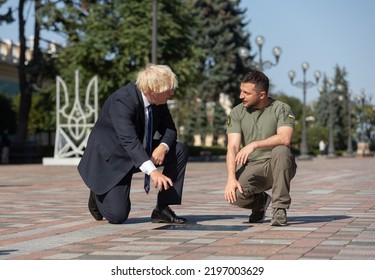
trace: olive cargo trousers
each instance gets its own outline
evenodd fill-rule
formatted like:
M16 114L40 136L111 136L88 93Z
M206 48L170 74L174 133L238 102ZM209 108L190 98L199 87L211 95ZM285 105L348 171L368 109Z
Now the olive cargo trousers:
M277 146L273 148L270 159L249 162L237 171L236 176L243 189L243 193L240 193L237 188L236 194L237 200L233 204L245 209L260 209L263 205L264 197L263 192L272 189L272 208L279 208L288 209L291 203L290 190L290 183L296 172L297 167L294 156L289 148L285 146Z

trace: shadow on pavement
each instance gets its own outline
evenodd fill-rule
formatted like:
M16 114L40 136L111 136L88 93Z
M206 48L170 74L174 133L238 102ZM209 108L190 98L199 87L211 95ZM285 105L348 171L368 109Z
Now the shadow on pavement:
M166 224L160 223L160 227L156 228L158 230L199 230L222 231L241 231L246 229L253 224L248 222L248 215L188 215L184 217L188 220L187 224L178 225L172 224ZM318 223L325 222L330 222L336 220L340 220L352 218L350 216L342 215L328 215L326 216L288 216L288 225L290 226L300 224ZM137 218L130 218L123 224L132 224L151 223L150 217L141 217ZM212 221L229 220L233 220L235 219L242 220L235 224L223 224L222 222L218 222L218 224L213 224ZM267 223L271 220L267 219L263 223ZM204 222L209 222L209 224L200 224Z
M14 252L19 251L17 250L0 250L0 255L9 255Z
M289 216L288 219L288 224L292 225L293 224L304 224L313 223L326 222L330 222L336 220L340 220L352 218L350 216L342 215L328 215L326 216Z

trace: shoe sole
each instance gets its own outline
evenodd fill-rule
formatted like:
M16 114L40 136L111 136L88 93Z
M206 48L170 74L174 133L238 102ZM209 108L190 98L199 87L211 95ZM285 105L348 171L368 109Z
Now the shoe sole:
M151 222L154 223L171 223L173 222L158 219L151 219Z
M287 224L287 222L283 223L281 223L278 221L271 221L271 226L286 226Z
M154 223L158 223L171 224L182 225L187 223L188 222L175 223L177 222L168 221L157 219L152 219L151 222Z
M94 218L96 221L100 221L103 220L103 216L101 214L99 215L94 213L90 211L90 213Z

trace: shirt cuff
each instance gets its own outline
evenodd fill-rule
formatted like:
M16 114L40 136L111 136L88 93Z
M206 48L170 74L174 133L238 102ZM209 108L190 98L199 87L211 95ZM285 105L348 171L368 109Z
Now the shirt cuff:
M153 164L151 160L148 160L144 162L139 168L142 172L148 175L150 175L153 171L157 169L155 165Z
M160 144L164 145L166 147L167 151L168 154L170 148L169 147L166 143L162 142Z

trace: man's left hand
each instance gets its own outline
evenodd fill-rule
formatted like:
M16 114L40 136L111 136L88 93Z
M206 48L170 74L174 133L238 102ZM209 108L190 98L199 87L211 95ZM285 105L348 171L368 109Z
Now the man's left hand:
M156 165L162 165L164 161L166 153L167 153L167 148L163 145L162 144L160 145L154 149L154 150L151 157L152 162Z
M244 165L247 161L249 156L255 149L254 145L252 145L252 142L241 149L237 154L235 160L236 165Z

